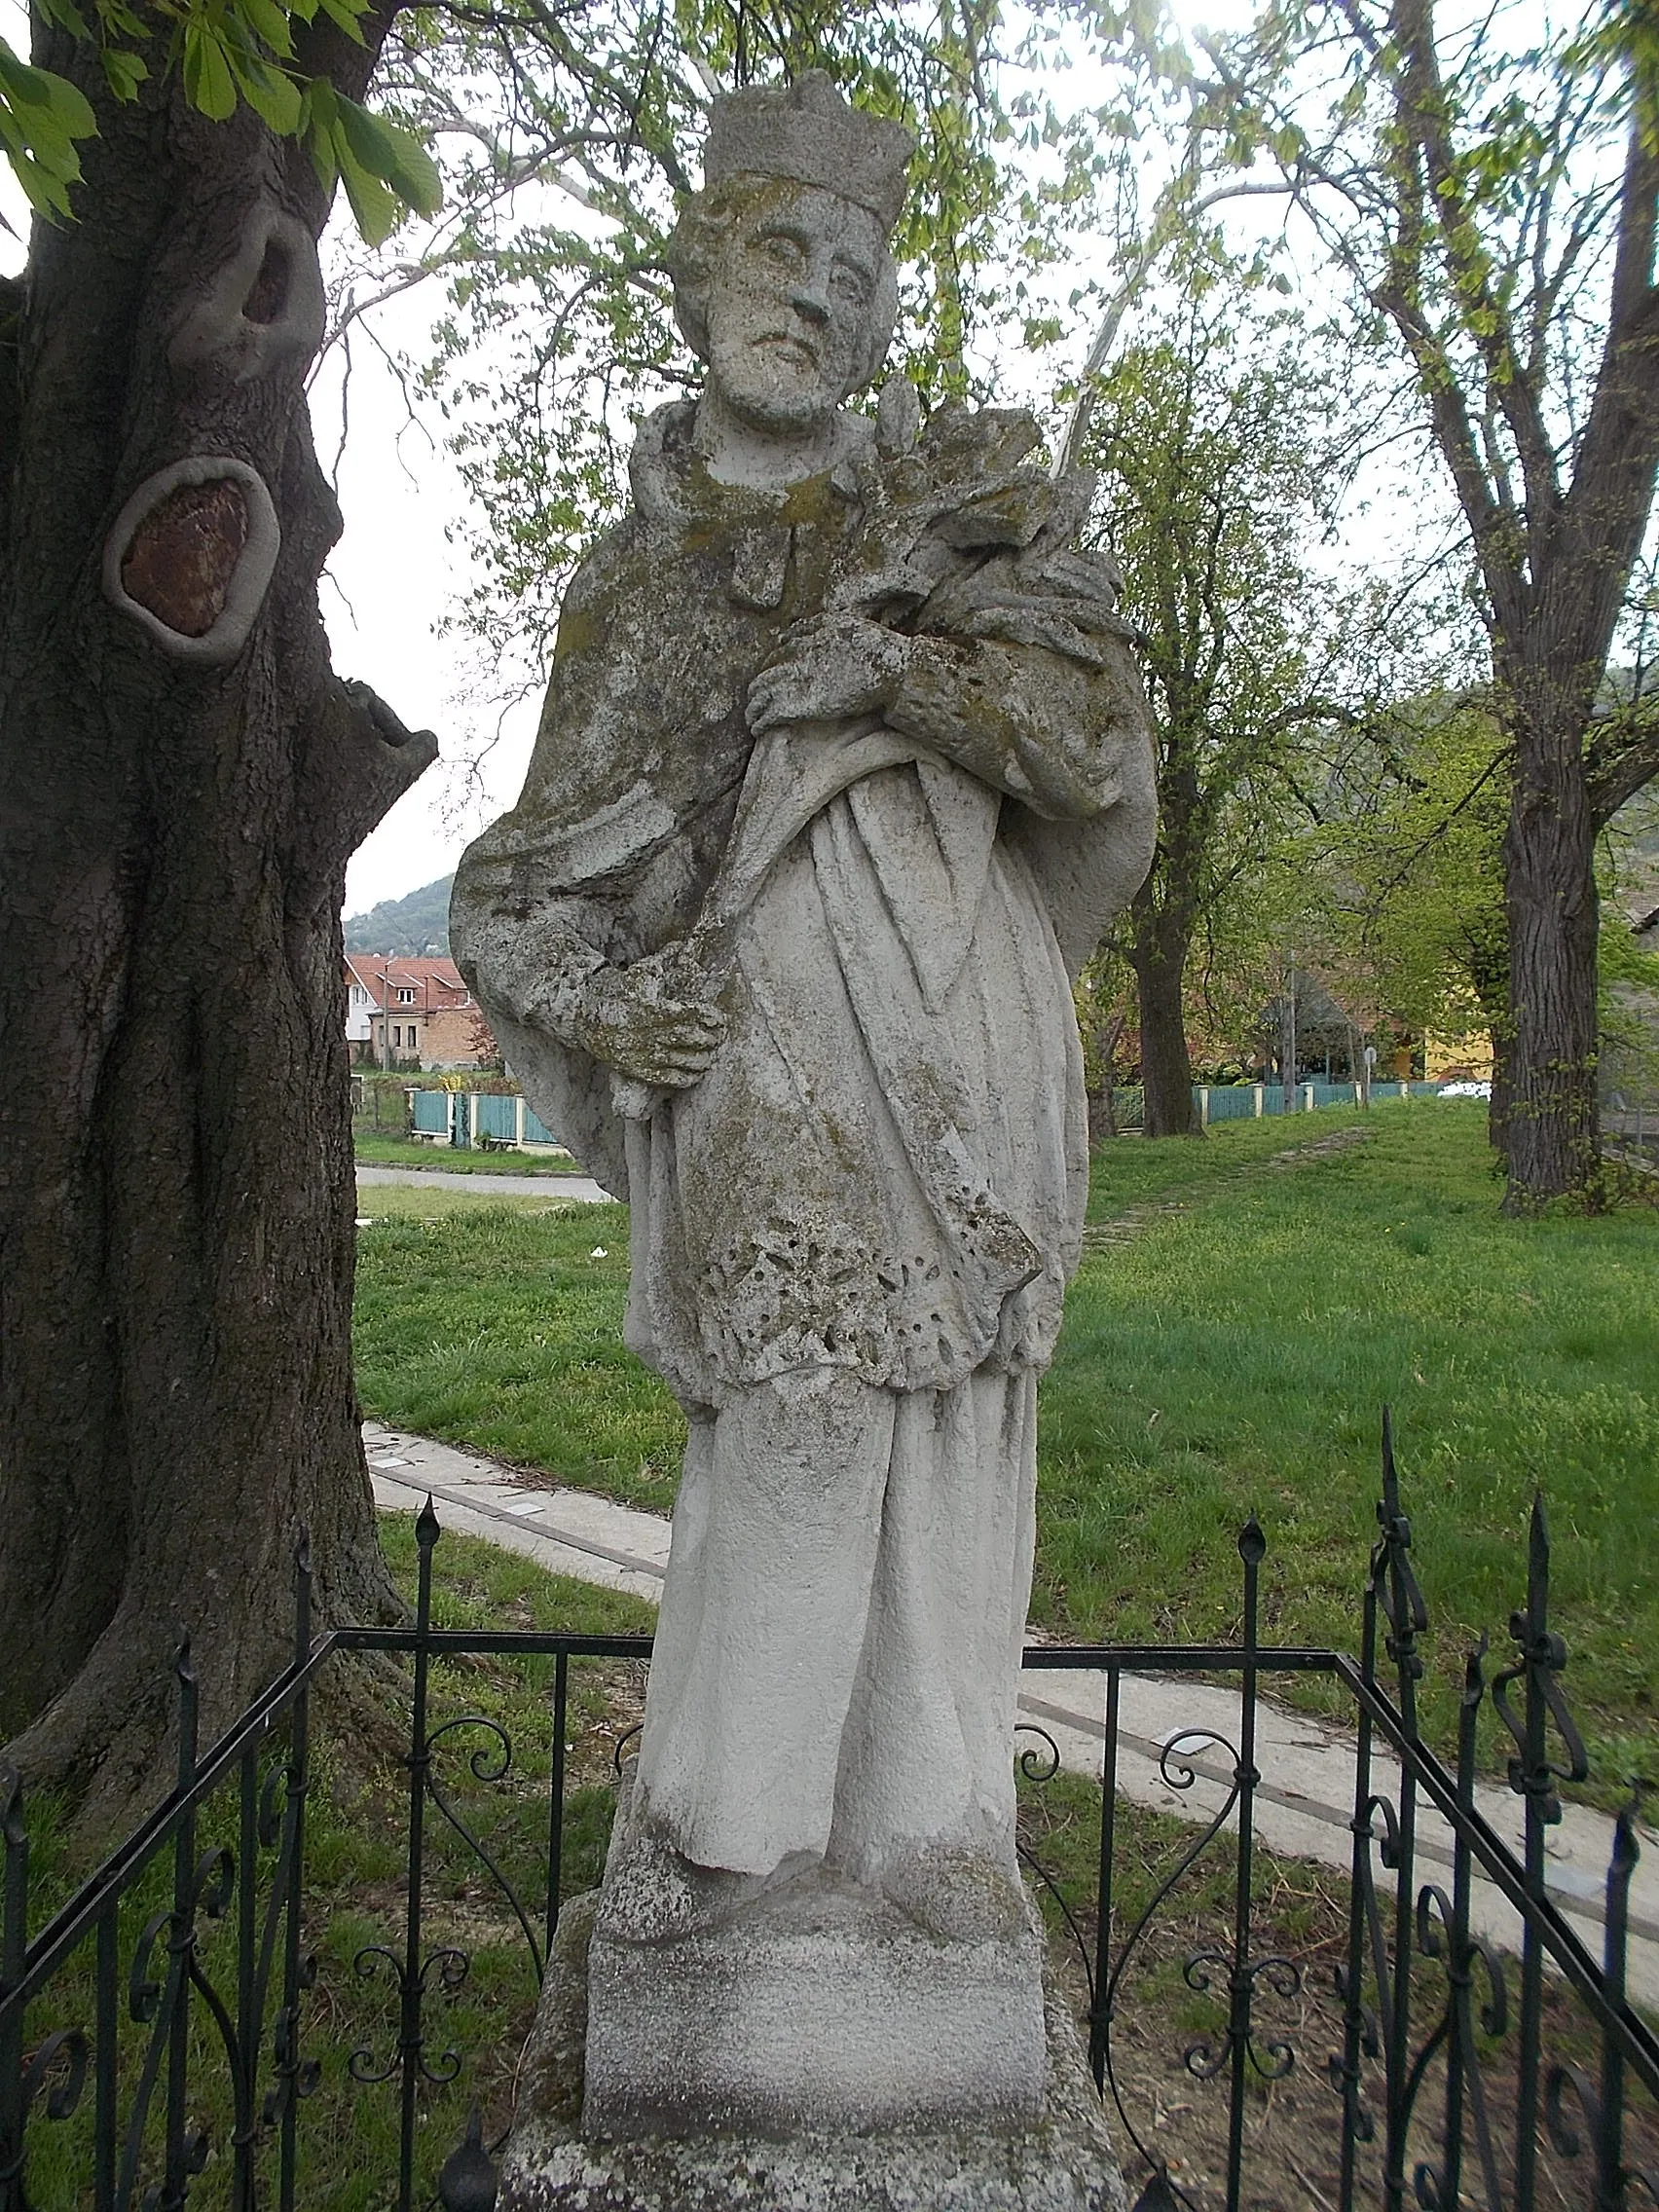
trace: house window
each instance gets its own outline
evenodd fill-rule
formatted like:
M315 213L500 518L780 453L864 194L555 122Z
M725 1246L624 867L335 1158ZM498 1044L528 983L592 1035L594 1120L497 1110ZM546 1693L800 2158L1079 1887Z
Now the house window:
M397 993L398 1003L404 1005L413 1005L416 1001L417 994L415 989L411 987L400 987Z
M392 1033L392 1040L394 1048L401 1047L402 1037L401 1027L393 1024Z

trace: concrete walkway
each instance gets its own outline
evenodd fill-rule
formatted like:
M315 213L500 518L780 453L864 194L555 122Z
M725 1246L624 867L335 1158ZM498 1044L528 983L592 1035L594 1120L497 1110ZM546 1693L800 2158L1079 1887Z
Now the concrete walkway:
M387 1185L433 1187L447 1191L592 1203L612 1203L611 1196L593 1180L580 1175L470 1173L358 1164L355 1171L358 1190Z
M669 1554L669 1521L573 1489L562 1489L475 1454L367 1421L362 1432L381 1508L411 1511L430 1493L445 1526L525 1554L552 1571L656 1600ZM1121 1683L1118 1769L1119 1790L1132 1801L1195 1822L1213 1819L1229 1788L1240 1717L1240 1697L1225 1686L1193 1680L1125 1675ZM1263 1699L1257 1709L1257 1834L1269 1849L1349 1871L1355 1746L1348 1732ZM1104 1757L1103 1677L1060 1668L1026 1670L1021 1677L1020 1722L1051 1737L1067 1769L1100 1779ZM1547 1885L1595 1956L1601 1955L1602 1898L1614 1833L1610 1818L1571 1804L1549 1836ZM1646 1829L1633 1886L1628 1986L1637 2002L1659 2006L1659 1838ZM1450 1891L1453 1858L1451 1829L1419 1797L1417 1876ZM1519 1917L1492 1884L1474 1882L1471 1915L1479 1934L1508 1952L1519 1948ZM1521 1800L1499 1784L1480 1785L1478 1808L1518 1854L1522 1847ZM1380 1752L1374 1756L1373 1788L1398 1803L1398 1767ZM1041 1751L1036 1735L1020 1741Z

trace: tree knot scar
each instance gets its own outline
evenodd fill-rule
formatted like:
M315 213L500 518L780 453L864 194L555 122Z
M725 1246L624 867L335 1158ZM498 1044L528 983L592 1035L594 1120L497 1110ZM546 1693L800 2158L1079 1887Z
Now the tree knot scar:
M291 266L289 255L280 240L274 238L267 242L257 275L242 306L242 315L247 321L262 325L274 324L284 314L288 300Z
M222 477L211 483L180 485L149 511L134 534L121 564L121 580L129 598L155 614L168 629L195 640L205 636L219 619L249 535L249 515L240 485Z
M228 457L192 456L169 464L147 479L126 503L104 542L103 582L106 597L174 660L208 666L222 666L236 657L248 638L270 586L280 547L280 530L271 496L260 473L244 461Z

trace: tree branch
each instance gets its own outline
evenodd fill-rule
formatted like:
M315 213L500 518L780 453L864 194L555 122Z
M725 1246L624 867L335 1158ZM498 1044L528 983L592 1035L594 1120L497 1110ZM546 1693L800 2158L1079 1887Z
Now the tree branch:
M1602 829L1627 800L1659 776L1659 691L1594 720L1586 757L1587 798L1598 830Z

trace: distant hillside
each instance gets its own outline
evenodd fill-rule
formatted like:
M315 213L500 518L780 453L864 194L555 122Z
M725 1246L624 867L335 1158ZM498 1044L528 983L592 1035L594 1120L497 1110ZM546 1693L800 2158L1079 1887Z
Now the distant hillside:
M395 901L384 901L365 913L345 918L345 944L348 951L408 956L428 953L449 954L448 916L453 873Z

